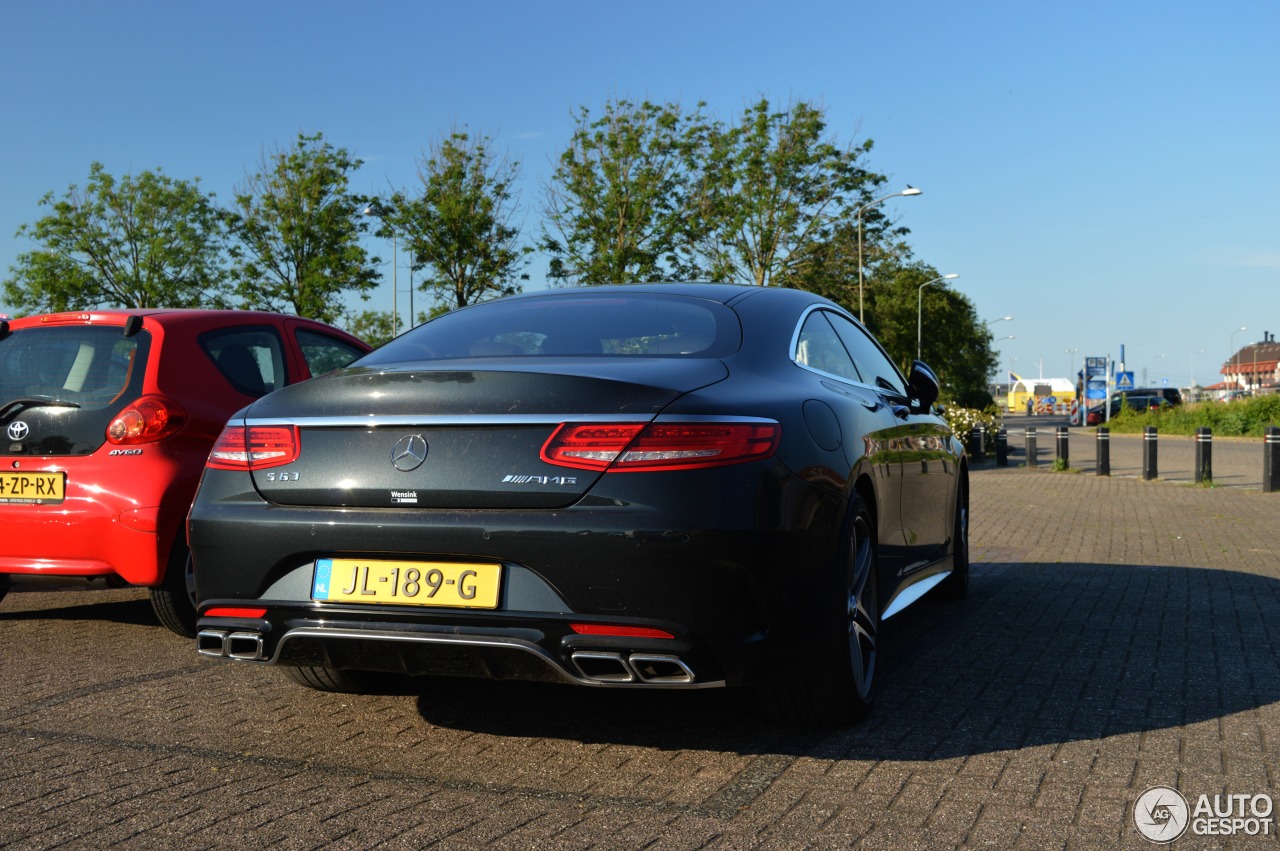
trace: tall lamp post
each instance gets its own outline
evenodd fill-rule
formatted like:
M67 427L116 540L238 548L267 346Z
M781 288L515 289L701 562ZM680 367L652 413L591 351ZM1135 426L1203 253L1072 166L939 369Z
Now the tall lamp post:
M862 216L864 211L894 197L908 197L922 194L922 190L909 185L905 190L887 195L872 201L857 208L856 213L858 240L858 254L857 258L859 285L859 321L864 322L864 296L863 239Z
M1010 321L1015 318L1011 315L1006 315L1006 316L994 318L985 322L985 325L989 327L994 324L1001 321Z
M398 336L398 315L397 250L397 235L393 228L391 232L393 247L393 257L392 261L393 269L393 301L392 324L392 338ZM376 216L380 213L371 205L363 209L363 215L370 216Z
M917 360L921 359L922 345L922 297L923 289L930 285L941 281L954 279L960 276L956 273L951 273L933 279L919 286L918 291L918 313Z
M1236 357L1236 351L1234 347L1234 336L1238 333L1247 330L1247 327L1242 325L1240 328L1233 331L1230 336L1230 345L1229 349L1231 353L1231 361L1233 373L1238 372L1238 360Z

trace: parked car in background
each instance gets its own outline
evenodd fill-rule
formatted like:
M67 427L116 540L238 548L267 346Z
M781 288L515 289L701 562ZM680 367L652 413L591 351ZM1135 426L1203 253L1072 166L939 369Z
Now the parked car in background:
M1126 393L1111 397L1110 403L1110 412L1109 417L1104 416L1105 405L1101 404L1091 407L1087 414L1086 425L1097 425L1104 424L1107 419L1116 417L1123 407L1136 411L1160 410L1172 407L1169 401L1163 396L1132 393Z
M1154 387L1152 388L1142 388L1130 391L1129 395L1140 396L1155 396L1163 398L1171 406L1180 406L1183 402L1183 398L1180 389L1175 387Z
M0 519L0 599L16 576L71 576L148 587L157 616L170 630L193 637L195 615L184 521L209 451L231 414L268 392L344 365L371 349L362 341L328 325L288 315L243 311L137 309L70 312L0 321Z
M879 674L880 624L930 591L963 598L968 582L968 479L963 447L935 409L939 382L921 362L905 378L865 328L834 303L797 289L701 284L662 284L542 291L465 307L416 327L341 371L267 395L236 415L215 444L188 520L199 612L198 652L247 664L276 664L299 683L323 690L362 691L385 672L541 680L619 689L755 686L770 713L793 721L835 723L861 718L870 706Z

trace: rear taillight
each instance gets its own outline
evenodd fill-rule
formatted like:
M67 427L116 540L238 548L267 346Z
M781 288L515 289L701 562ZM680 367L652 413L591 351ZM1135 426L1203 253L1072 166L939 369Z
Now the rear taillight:
M295 460L300 452L300 438L297 426L256 426L228 425L219 436L208 458L206 466L214 469L237 470L263 469L288 464Z
M154 442L168 437L177 432L186 421L186 414L174 401L162 396L153 395L141 397L119 412L108 425L106 432L106 440L112 444L125 445Z
M606 425L562 424L543 446L540 456L546 463L588 470L609 470L613 472L691 469L747 462L767 458L773 454L780 438L780 427L777 423L709 422L612 424Z

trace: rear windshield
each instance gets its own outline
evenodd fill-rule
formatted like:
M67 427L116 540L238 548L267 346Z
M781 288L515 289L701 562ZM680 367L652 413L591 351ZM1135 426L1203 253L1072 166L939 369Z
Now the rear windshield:
M739 347L741 331L734 313L723 305L705 299L655 294L579 293L502 300L476 305L444 315L389 342L358 362L363 365L439 359L568 356L715 358L731 355Z
M141 374L150 337L144 332L125 339L121 326L72 325L21 329L0 340L0 405L23 399L72 402L82 409L101 409L109 407L126 392L133 377Z

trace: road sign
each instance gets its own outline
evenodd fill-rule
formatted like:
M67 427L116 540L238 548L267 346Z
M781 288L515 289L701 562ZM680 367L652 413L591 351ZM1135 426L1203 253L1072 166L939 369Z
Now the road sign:
M1105 376L1107 369L1107 357L1086 357L1086 375L1091 377L1096 376Z
M1128 391L1134 389L1134 380L1132 371L1116 372L1115 386L1117 391Z

